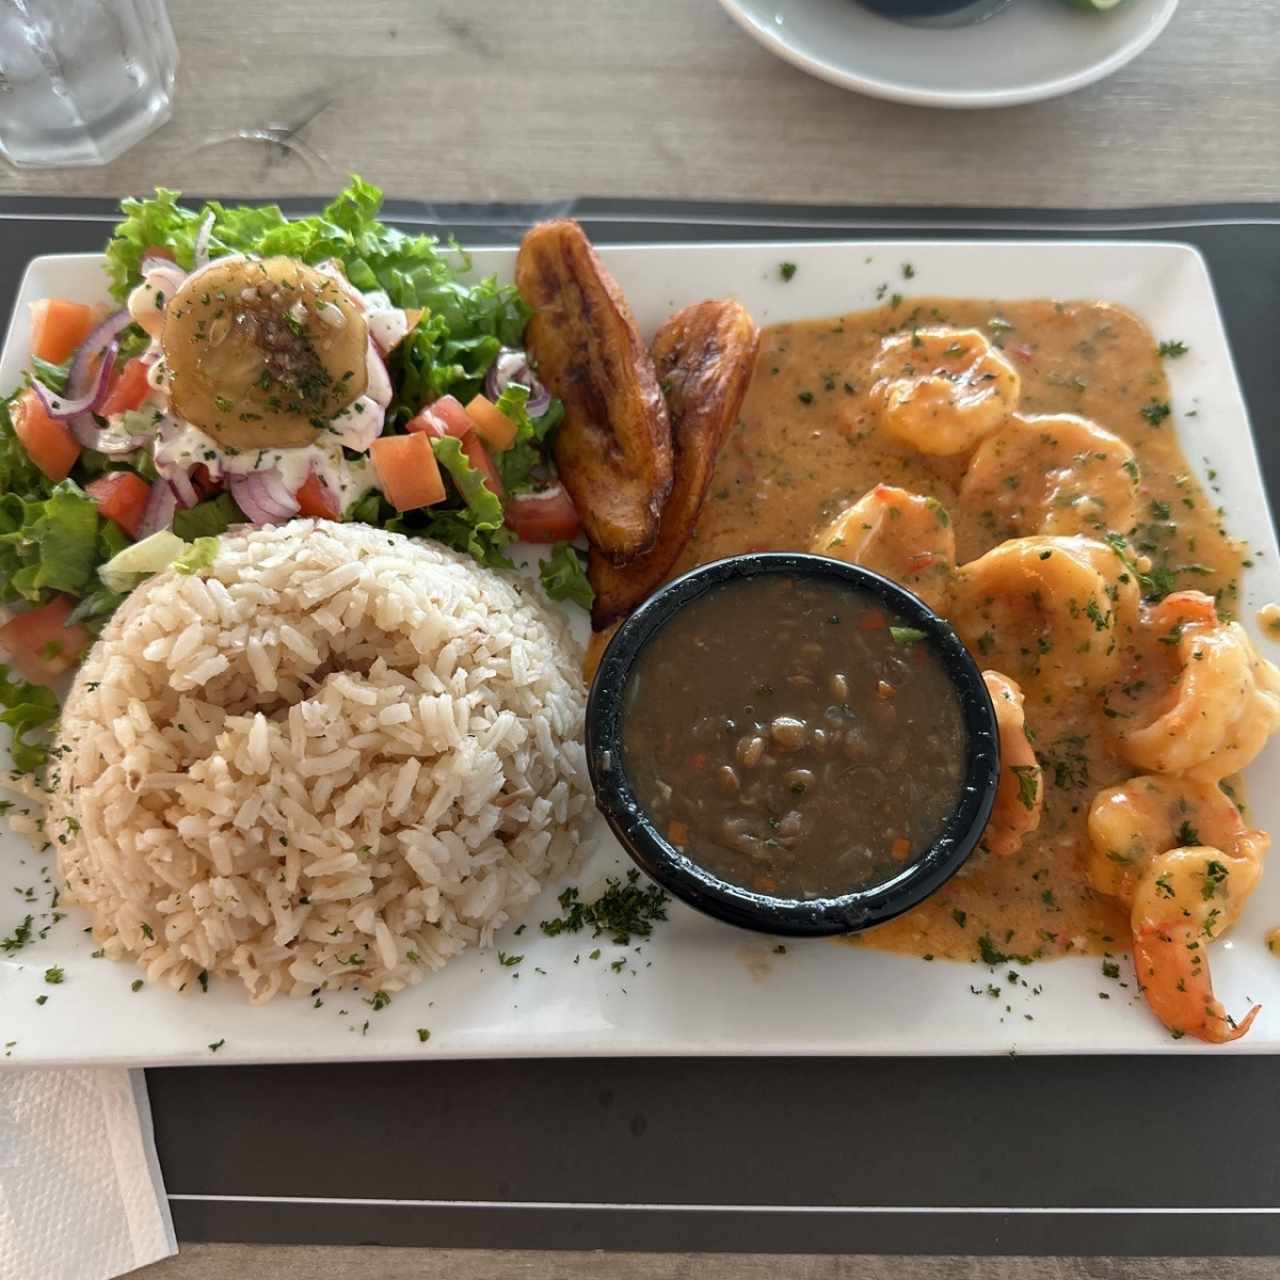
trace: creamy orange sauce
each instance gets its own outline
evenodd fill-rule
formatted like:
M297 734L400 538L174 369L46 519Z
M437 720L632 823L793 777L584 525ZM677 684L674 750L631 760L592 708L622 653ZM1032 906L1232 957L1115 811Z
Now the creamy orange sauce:
M955 530L957 563L973 560L1009 537L987 511L966 508L957 498L968 457L928 457L885 437L867 395L869 367L885 334L938 325L979 328L1001 347L1022 378L1020 414L1073 413L1100 424L1132 446L1140 468L1138 519L1125 533L1132 553L1147 556L1158 589L1193 589L1215 594L1224 614L1235 610L1244 552L1223 530L1220 508L1199 486L1179 446L1164 373L1153 335L1136 316L1102 303L1008 302L923 298L844 317L774 326L763 331L757 369L740 420L723 449L696 532L676 572L727 555L762 549L808 550L815 532L877 483L885 482L937 499L949 510ZM1106 716L1100 689L1090 697L1053 701L1045 692L1026 694L1026 719L1045 769L1044 813L1039 827L1014 855L1002 859L980 850L948 885L902 919L861 937L865 946L965 960L993 955L1048 957L1071 951L1097 953L1128 948L1126 911L1088 887L1085 870L1087 812L1095 793L1135 773L1114 751L1115 716Z

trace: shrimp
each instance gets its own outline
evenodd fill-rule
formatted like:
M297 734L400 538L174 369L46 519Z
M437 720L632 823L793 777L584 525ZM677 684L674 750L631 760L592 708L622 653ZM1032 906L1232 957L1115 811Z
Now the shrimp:
M870 399L877 407L884 430L900 442L926 454L944 456L969 452L987 434L1003 424L1016 405L1020 390L1020 378L1016 371L979 331L931 328L886 337L872 365Z
M1176 1035L1191 1035L1211 1043L1223 1043L1244 1035L1258 1012L1257 1006L1237 1026L1213 995L1206 947L1234 922L1261 877L1261 863L1270 843L1266 832L1247 829L1238 808L1213 785L1176 778L1140 776L1101 792L1094 800L1088 820L1091 854L1088 869L1091 885L1130 908L1135 970L1152 1011Z
M1156 857L1174 847L1205 845L1260 861L1267 848L1268 838L1262 831L1249 831L1237 806L1214 784L1173 777L1141 775L1097 793L1088 816L1089 851L1087 875L1094 890L1132 906L1138 884Z
M1086 538L1036 536L1007 541L955 572L950 616L967 648L1043 698L1097 689L1115 677L1122 668L1138 618L1138 589L1132 575L1109 545Z
M812 552L867 567L908 588L934 609L942 609L945 603L955 562L955 537L948 512L936 499L915 494L893 486L879 484L839 515L812 539Z
M1017 852L1024 837L1038 827L1041 817L1044 790L1042 770L1027 736L1023 706L1023 693L1015 682L995 671L983 671L983 678L993 703L998 728L1001 763L1000 778L991 816L982 841L993 854L1003 857Z
M970 462L959 493L961 503L981 515L984 521L1010 536L1032 533L1056 535L1085 534L1100 536L1109 530L1124 532L1133 526L1137 510L1138 467L1132 450L1122 439L1083 417L1067 415L1015 417L982 441Z
M1193 590L1171 594L1148 611L1143 630L1145 645L1136 669L1137 681L1157 690L1154 702L1138 703L1137 720L1121 721L1120 752L1129 763L1151 772L1178 774L1197 781L1216 782L1250 764L1280 725L1280 670L1256 654L1245 630L1237 623L1220 620L1212 597Z

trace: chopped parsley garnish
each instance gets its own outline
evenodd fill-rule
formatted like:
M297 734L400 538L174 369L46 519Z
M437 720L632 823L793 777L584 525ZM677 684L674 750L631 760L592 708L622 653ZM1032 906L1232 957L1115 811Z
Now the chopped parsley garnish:
M1039 794L1041 769L1036 765L1028 765L1018 766L1014 765L1012 769L1018 780L1018 800L1026 809L1031 810L1035 807Z
M1178 358L1186 354L1190 348L1180 340L1167 340L1160 342L1156 353L1162 358Z
M382 990L375 992L373 996L364 1002L370 1005L374 1012L379 1012L389 1006L392 1000L390 993Z
M1224 885L1229 873L1227 868L1221 861L1212 860L1206 865L1202 895L1205 900L1211 899L1220 887Z
M1142 417L1153 427L1157 427L1171 415L1171 407L1167 401L1159 401L1153 398L1140 411Z
M524 958L523 954L510 954L503 951L499 950L496 955L501 966L510 968L517 966L522 962Z
M890 626L889 630L891 637L896 645L905 648L910 648L919 642L927 638L927 633L921 630L906 626Z
M625 881L612 877L607 880L605 892L592 903L582 902L578 888L569 886L557 897L563 916L541 922L541 930L549 936L577 932L590 927L593 938L607 933L617 945L627 945L632 937L649 938L656 922L666 920L669 896L656 884L639 887L639 872L634 868L627 871Z
M56 966L45 969L44 976L44 981L49 984L54 985L61 985L64 981L65 975L64 971L61 967Z
M1180 847L1199 846L1201 842L1200 835L1194 826L1189 821L1183 820L1176 833L1175 838Z
M417 1028L417 1036L420 1042L424 1043L430 1040L431 1030L424 1028Z
M779 274L784 282L790 282L797 272L797 265L792 262L782 262L779 267Z
M225 1045L225 1037L216 1042L209 1043L207 1047L208 1047L211 1053L216 1053L219 1049Z

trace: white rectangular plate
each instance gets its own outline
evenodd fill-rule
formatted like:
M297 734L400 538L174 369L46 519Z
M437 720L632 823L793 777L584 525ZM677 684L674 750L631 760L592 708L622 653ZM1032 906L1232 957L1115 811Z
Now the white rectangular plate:
M1125 962L1126 990L1103 978L1097 956L1036 963L1025 987L981 966L919 960L821 941L776 943L708 920L676 903L652 940L627 950L584 936L544 937L537 922L557 914L554 885L531 907L523 935L501 937L500 946L525 958L516 969L501 967L492 953L467 953L375 1014L358 994L325 993L322 1008L281 998L260 1009L247 1006L237 983L214 983L208 994L129 989L138 970L97 958L80 912L73 911L42 940L0 962L0 1065L115 1063L148 1065L537 1055L892 1054L1260 1052L1280 1050L1280 962L1265 949L1264 932L1280 922L1280 878L1265 879L1228 940L1214 946L1212 964L1217 992L1237 1015L1256 999L1265 1006L1249 1036L1223 1050L1171 1039L1146 1010ZM873 306L879 286L937 296L1100 298L1133 308L1159 337L1185 340L1191 353L1170 365L1176 421L1185 453L1202 478L1211 465L1231 530L1263 552L1245 582L1244 621L1257 638L1254 610L1280 595L1280 561L1246 414L1205 263L1195 250L1170 243L911 242L645 246L603 250L648 333L676 306L707 296L737 294L763 325ZM105 299L99 257L83 255L36 258L24 278L0 367L0 388L15 385L27 358L26 303L42 296ZM0 934L9 933L29 910L48 924L48 860L6 831L0 837ZM1280 823L1280 756L1274 743L1247 773L1253 822L1273 831ZM630 864L602 828L587 863L572 882L589 887ZM475 253L477 270L510 276L513 253L490 249ZM43 971L56 964L66 971L63 985L45 985ZM971 992L990 983L1002 988L999 999ZM900 278L906 260L916 269L909 291ZM792 281L781 281L782 261L798 264ZM8 886L35 888L35 906Z

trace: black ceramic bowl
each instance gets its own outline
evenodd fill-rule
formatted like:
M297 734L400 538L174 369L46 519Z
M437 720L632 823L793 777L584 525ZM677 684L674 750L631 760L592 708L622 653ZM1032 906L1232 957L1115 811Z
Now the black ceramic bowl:
M867 569L824 557L787 553L757 553L724 559L695 569L661 589L623 623L607 648L592 683L585 722L588 765L598 807L634 862L665 888L694 907L731 924L775 935L812 936L854 932L885 922L915 906L947 880L961 866L978 843L990 815L999 774L998 740L994 711L980 671L948 623L907 590ZM720 879L668 842L642 809L625 770L623 745L624 693L637 660L652 637L693 600L727 582L763 574L824 578L876 602L926 634L926 641L955 685L967 733L968 759L962 796L933 845L887 880L834 897L806 899L771 896Z

